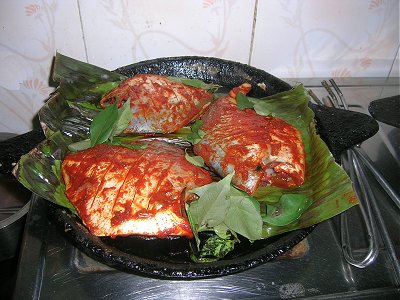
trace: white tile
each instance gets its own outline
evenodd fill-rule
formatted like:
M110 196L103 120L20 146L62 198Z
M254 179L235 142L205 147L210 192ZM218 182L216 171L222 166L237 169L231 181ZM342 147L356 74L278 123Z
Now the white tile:
M0 131L9 131L17 133L21 133L31 130L33 125L32 121L52 89L48 84L49 80L53 57L57 51L81 59L85 59L85 52L77 2L73 1L47 1L35 2L24 0L13 1L12 0L0 1L0 26L1 30L0 41L0 59L2 66L0 70L0 92L1 96L0 107Z
M52 89L48 84L52 59L56 51L110 69L140 61L159 57L189 55L213 56L245 63L249 62L255 0L250 1L228 0L173 0L169 1L119 0L85 0L71 1L49 0L33 2L29 0L2 0L0 4L0 101L0 131L24 132L32 129L32 120ZM251 64L280 77L324 77L399 76L399 0L393 0L302 0L292 0L266 1L258 0L257 19Z
M178 0L165 1L161 0L153 1L80 1L82 19L89 60L92 63L110 69L140 61L155 58L173 56L193 55L218 57L248 63L253 19L254 9L254 1L232 1L210 0L199 1L191 0L186 1Z
M382 1L356 0L351 1L327 0L290 1L281 0L279 1L259 1L254 43L251 64L261 68L279 77L338 77L387 76L391 64L394 58L395 52L399 44L399 1L395 0Z

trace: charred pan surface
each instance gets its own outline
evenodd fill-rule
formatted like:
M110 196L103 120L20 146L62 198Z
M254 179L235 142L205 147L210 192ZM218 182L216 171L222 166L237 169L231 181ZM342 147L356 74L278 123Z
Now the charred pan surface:
M186 56L181 57L171 57L149 60L118 68L115 72L131 77L137 74L145 73L154 74L160 74L166 76L172 76L199 79L205 82L211 82L221 85L229 90L245 82L249 82L253 87L249 95L256 97L262 97L275 94L286 90L290 90L291 86L287 83L268 73L263 70L252 67L246 64L212 57Z
M119 107L124 102L129 100L132 113L132 119L125 133L170 133L178 130L199 116L207 107L213 98L213 94L203 89L190 86L169 80L167 77L153 74L139 74L124 81L117 87L108 93L101 99L100 104L104 107L117 101Z
M101 144L89 149L67 155L62 166L62 174L66 184L66 195L77 210L80 217L91 233L98 236L139 235L164 237L169 236L192 236L190 226L184 211L184 204L194 196L187 191L195 187L207 184L212 181L211 176L204 170L186 161L183 150L175 146L159 141L153 141L144 150L132 150L124 147Z

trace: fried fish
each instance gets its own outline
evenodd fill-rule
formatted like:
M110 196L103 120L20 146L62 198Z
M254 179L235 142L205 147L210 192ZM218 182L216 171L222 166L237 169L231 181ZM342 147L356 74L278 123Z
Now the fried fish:
M154 140L141 150L134 150L119 146L100 144L85 150L68 154L62 162L62 174L66 187L66 195L76 209L83 222L92 234L99 236L139 235L163 237L170 236L183 236L192 237L192 232L185 211L185 203L192 200L194 196L189 190L212 182L212 178L208 172L201 168L192 164L186 160L184 150L174 145L162 141Z
M105 107L117 101L119 107L126 101L130 101L130 106L132 113L132 119L125 133L137 133L141 134L154 133L170 133L178 130L194 120L205 111L213 98L213 93L201 88L191 86L178 82L172 81L168 77L154 74L138 74L124 81L118 86L102 97L100 101L101 106Z
M259 115L253 109L247 108L241 111L237 108L236 97L239 92L246 94L250 89L250 85L244 84L232 90L227 96L220 98L213 102L207 111L202 117L202 125L200 129L206 134L202 140L194 146L194 152L203 158L206 164L213 168L219 175L224 176L235 171L232 183L252 195L260 186L271 185L286 188L298 187L303 183L305 174L305 152L301 134L295 127L279 118Z

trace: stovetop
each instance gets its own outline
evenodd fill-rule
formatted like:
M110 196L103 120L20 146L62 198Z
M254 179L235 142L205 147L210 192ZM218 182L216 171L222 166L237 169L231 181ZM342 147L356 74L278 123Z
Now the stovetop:
M18 274L14 294L14 299L185 299L271 299L306 298L331 299L336 298L360 299L395 298L400 296L399 283L383 243L380 239L379 254L375 262L366 268L362 269L351 266L344 260L340 246L340 225L338 217L319 224L298 249L300 254L292 254L240 273L221 277L197 280L163 280L122 272L106 266L85 255L67 240L59 228L54 225L48 214L48 203L44 200L33 195L26 224L18 269ZM376 135L362 144L362 147L395 190L399 194L399 145L400 129L379 122L380 130ZM352 110L368 113L368 105L372 100L400 94L398 79L343 79L338 82L350 105ZM397 208L369 173L368 179L376 197L379 201L381 211L396 249L396 255L400 257L400 241L398 233L400 226L399 212ZM361 256L365 253L367 244L363 226L358 222L359 212L356 207L348 211L352 221L351 235L356 254ZM322 98L325 93L316 79L300 80ZM288 79L289 83L299 82Z

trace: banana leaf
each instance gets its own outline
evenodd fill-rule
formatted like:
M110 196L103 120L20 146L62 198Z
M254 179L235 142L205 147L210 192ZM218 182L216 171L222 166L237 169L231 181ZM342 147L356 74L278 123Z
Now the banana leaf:
M63 181L60 175L60 164L68 150L68 145L88 138L91 121L98 112L98 103L102 95L124 80L125 76L57 54L53 78L59 82L59 87L50 97L39 113L40 120L47 139L29 153L23 156L14 170L14 174L19 181L33 192L48 200L65 207L75 213L74 209L64 194L65 188ZM336 163L327 146L317 134L314 121L314 114L308 106L308 96L303 86L300 85L291 90L261 99L250 98L255 110L260 114L273 115L281 118L292 124L301 131L306 152L306 179L304 184L299 188L288 190L271 187L262 188L257 191L255 197L260 203L264 212L271 206L280 207L282 195L290 193L303 195L312 200L302 214L292 222L284 226L278 226L268 223L264 223L262 236L265 238L294 230L308 227L328 219L357 204L358 200L353 190L351 182L344 170ZM120 138L126 142L137 139L137 136ZM182 133L177 133L171 136L177 138L182 137Z
M285 226L276 226L266 223L263 226L263 237L267 237L297 229L308 227L326 220L345 211L358 203L358 199L354 192L352 183L346 172L336 162L324 141L317 135L316 130L313 111L308 106L308 95L303 86L299 85L292 90L260 99L249 99L254 103L254 108L259 114L266 115L270 114L283 119L294 126L301 131L306 154L306 172L305 181L303 185L297 188L289 190L270 186L269 187L261 188L256 192L255 197L264 205L270 204L280 207L279 201L284 194L301 194L312 200L311 205L304 203L304 205L309 205L297 220Z
M14 176L27 188L36 194L45 199L59 205L67 208L76 215L75 209L68 199L65 194L65 185L61 176L61 164L64 157L68 151L68 146L71 142L71 138L69 138L57 131L42 142L28 153L23 155L13 171Z
M58 82L58 86L54 93L52 94L41 109L38 114L40 122L46 137L50 137L54 132L59 131L63 134L73 138L73 140L81 140L87 138L91 122L100 109L97 107L100 97L118 85L122 81L128 77L87 63L79 61L61 54L57 53L55 59L53 73L52 77L54 81Z
M88 138L90 125L93 119L99 111L97 105L100 97L128 77L57 53L55 59L52 77L54 81L58 82L58 86L38 113L39 118L46 140L41 143L27 154L23 155L13 171L14 176L27 188L43 198L61 206L68 208L71 212L76 213L74 208L65 195L65 186L61 176L60 167L65 155L69 151L68 146L76 142Z

